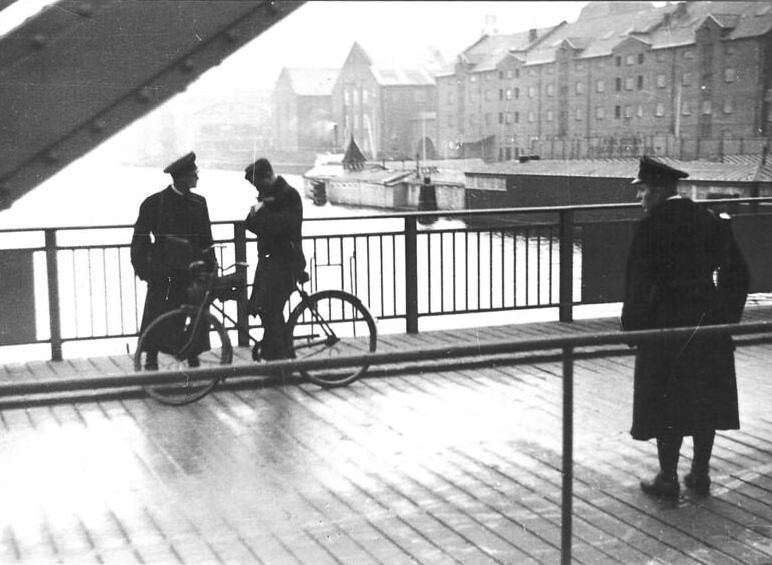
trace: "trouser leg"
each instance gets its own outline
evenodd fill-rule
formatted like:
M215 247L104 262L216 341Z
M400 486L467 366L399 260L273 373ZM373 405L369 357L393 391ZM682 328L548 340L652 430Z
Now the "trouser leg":
M709 465L715 437L715 431L711 430L712 431L695 433L693 437L694 454L691 469L692 473L704 476L709 474Z
M680 449L682 444L682 436L667 436L657 438L657 444L658 456L660 467L660 472L663 477L667 479L677 479L677 467Z
M286 324L283 315L282 309L272 308L261 310L259 313L263 327L264 332L260 350L261 356L265 359L278 359L288 357L288 349L286 343Z

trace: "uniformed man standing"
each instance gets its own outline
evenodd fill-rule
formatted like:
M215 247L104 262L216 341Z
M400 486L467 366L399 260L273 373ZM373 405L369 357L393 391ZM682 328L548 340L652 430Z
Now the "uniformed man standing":
M162 191L153 194L142 202L135 225L131 248L131 259L136 275L148 284L140 333L158 316L180 305L185 297L187 287L191 281L191 274L188 267L191 261L204 260L210 269L216 268L216 261L212 245L213 241L207 204L205 198L190 191L197 186L198 174L195 154L191 152L177 160L163 170L172 176L172 183ZM145 369L158 369L158 350L151 346L146 349ZM190 366L195 367L199 365L197 356L192 356L187 360ZM209 348L202 344L201 350Z
M623 330L698 326L739 321L750 281L747 266L726 222L677 193L677 182L688 174L649 157L642 157L635 185L646 216L638 224L628 256L622 322ZM694 449L691 471L684 478L684 484L698 494L708 494L710 485L709 464L716 430L739 429L736 382L732 341L731 336L691 337L638 345L635 365L632 437L637 440L656 438L660 469L653 479L640 481L645 494L677 499L680 489L676 470L683 436L692 436Z
M269 161L263 157L245 168L245 178L258 190L258 203L252 206L245 222L247 228L257 236L258 260L248 309L250 314L260 316L264 332L262 342L253 351L253 358L266 360L286 358L290 353L290 345L283 313L283 309L298 280L305 276L304 270L306 262L302 249L302 202L299 193L280 176L276 176Z

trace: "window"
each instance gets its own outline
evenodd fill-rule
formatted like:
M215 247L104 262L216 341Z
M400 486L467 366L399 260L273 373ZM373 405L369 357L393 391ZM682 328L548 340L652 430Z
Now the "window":
M546 121L550 122L553 121L554 114L552 110L548 110L546 113Z
M583 112L581 108L577 108L575 111L575 120L578 121L582 121L583 119Z
M724 78L725 82L730 83L735 81L736 79L736 72L734 68L726 68L724 72Z
M726 114L732 114L733 112L733 104L731 98L728 98L724 100L723 107L723 113Z
M638 105L637 109L636 114L638 118L642 118L644 114L643 107L642 105Z
M515 78L519 78L520 75L519 70L520 69L515 69Z
M605 118L605 108L601 106L596 106L595 111L595 116L597 120L601 120Z
M661 102L656 104L655 112L655 116L658 117L663 117L665 114L665 110L664 103Z
M499 71L498 76L499 74L499 79L504 79L504 71Z
M639 65L644 63L644 55L643 53L639 53L637 57L637 61Z
M658 88L664 88L666 85L666 78L664 74L658 74L656 78L656 84Z
M691 75L692 74L687 72L682 75L682 85L685 86L690 86L691 84L692 79Z
M533 86L529 86L528 89L528 94L529 98L533 98L535 95L535 87Z
M492 100L493 95L493 91L490 89L486 89L485 94L485 100L488 101Z
M529 111L528 114L528 121L530 122L534 122L535 120L535 116L533 111Z
M627 104L624 108L624 118L629 119L633 118L632 117L632 107L628 105Z
M685 49L683 53L683 57L686 59L693 59L694 57L694 51L691 49Z
M596 92L600 93L605 91L605 82L602 80L598 80L596 83Z
M615 106L614 117L617 119L621 118L621 108L620 104Z
M546 85L546 92L547 96L553 96L554 94L554 85L550 83Z
M363 104L367 104L368 102L369 94L368 90L364 89L363 88L362 95L362 100Z
M635 55L631 54L630 54L626 56L626 60L625 62L627 66L632 65L634 64L636 59Z
M512 122L512 114L508 112L504 114L505 122L505 124L511 124Z
M349 91L348 89L344 89L344 105L348 105L349 103Z
M515 112L514 115L515 120L514 118L515 123L519 123L519 112Z
M622 81L620 77L617 77L615 80L615 90L617 91L621 91L621 89Z
M625 90L629 91L633 90L635 81L634 77L626 77L625 80Z
M583 94L584 92L584 86L583 82L579 81L581 82L576 82L575 89L576 94Z
M357 114L355 114L353 120L353 125L354 131L359 131L360 127L359 126L359 115Z
M690 105L688 101L684 101L682 104L682 115L686 116L691 115L691 109Z
M724 54L727 56L733 55L735 53L735 49L734 45L730 42L726 42L724 45Z
M620 67L621 65L622 60L621 56L616 56L615 59L615 66Z
M359 101L359 94L357 89L354 89L353 92L353 102L354 106L358 105Z
M578 61L576 62L575 63L575 71L582 71L583 69L583 62L579 61Z
M512 98L512 90L511 88L507 88L505 94L505 99L507 100L511 100Z
M498 114L498 123L501 124L503 123L503 114L504 113L500 112Z
M643 75L638 75L637 80L637 88L638 90L642 90L644 87L644 79Z
M506 78L508 79L512 79L513 77L513 71L510 69L506 71Z
M515 87L514 94L515 92L515 98L518 99L519 99L519 87Z
M712 107L711 100L703 100L702 103L702 114L705 115L711 115L712 113Z
M504 98L504 91L503 89L499 89L499 100L503 100Z

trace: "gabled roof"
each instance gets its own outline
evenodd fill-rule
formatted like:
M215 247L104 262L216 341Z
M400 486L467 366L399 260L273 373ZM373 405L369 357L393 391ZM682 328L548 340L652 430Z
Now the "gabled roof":
M430 73L425 69L417 68L413 69L397 68L392 68L388 69L372 66L371 69L376 81L382 86L428 86L434 84L434 79Z
M282 71L286 73L293 90L297 95L304 96L328 96L332 94L333 87L341 69L296 68L286 68Z
M426 46L422 63L416 64L414 59L408 62L405 55L401 63L398 54L384 52L373 55L371 50L367 50L359 43L355 41L346 59L346 63L358 57L370 70L377 83L382 86L430 86L435 84L433 73L441 73L447 69L447 63L436 49Z
M460 58L471 67L470 72L481 72L495 70L500 62L511 52L524 52L541 42L551 35L557 28L564 24L564 22L555 26L534 29L535 37L532 38L532 31L526 31L508 34L484 35L461 53Z

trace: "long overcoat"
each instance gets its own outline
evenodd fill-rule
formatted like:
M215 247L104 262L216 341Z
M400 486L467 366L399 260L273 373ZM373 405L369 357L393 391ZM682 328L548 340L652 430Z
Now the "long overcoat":
M747 293L749 277L744 259L725 222L686 198L673 198L658 204L637 226L628 256L622 322L623 330L634 330L703 325L738 321ZM638 344L635 363L632 438L642 440L673 434L685 436L701 431L739 428L738 408L733 344L730 336L710 337L691 337L660 343Z
M140 329L140 333L159 315L183 303L188 285L191 279L189 271L185 269L164 274L148 271L148 258L153 242L163 235L171 235L185 239L190 243L192 253L191 260L206 260L212 268L216 263L213 250L204 251L213 244L210 220L205 197L192 193L181 195L170 186L165 189L151 195L142 202L134 229L131 247L131 258L136 274L148 283L148 287Z

